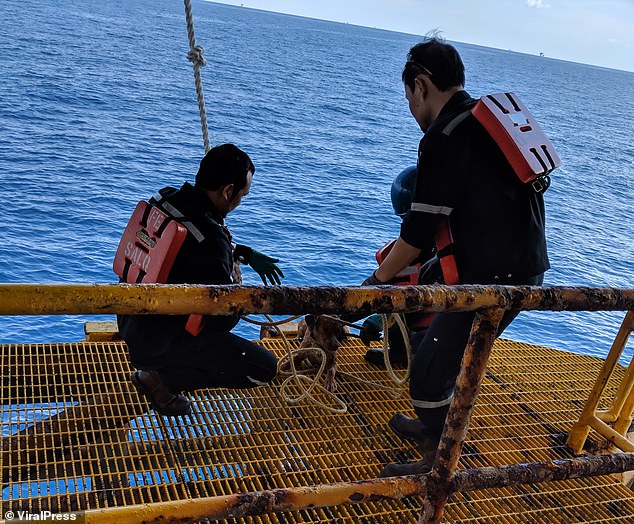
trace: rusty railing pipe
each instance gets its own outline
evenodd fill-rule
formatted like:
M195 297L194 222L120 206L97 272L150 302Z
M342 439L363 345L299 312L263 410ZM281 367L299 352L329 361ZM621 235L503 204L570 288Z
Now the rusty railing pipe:
M274 512L291 511L342 504L356 504L386 499L399 499L410 496L425 495L428 475L408 476L263 491L139 505L119 506L85 511L86 524L106 524L133 523L162 524L205 519L216 520L251 516ZM484 467L456 471L451 484L451 492L461 492L531 483L619 473L634 470L634 453L619 453L611 455L604 455L494 467Z
M456 381L454 396L446 420L435 461L429 476L426 496L423 505L423 511L418 524L438 524L442 517L448 499L451 494L451 481L458 465L463 444L466 437L471 417L486 369L496 336L499 324L504 314L504 310L497 308L476 312L468 342L463 357L460 371Z
M46 284L0 284L0 315L115 314L186 314L195 313L215 315L230 314L272 314L279 315L303 313L357 313L361 314L424 311L471 311L484 308L563 311L634 310L634 289L509 286L414 286L340 287L318 286L305 287L277 286L222 286L143 284L86 284L82 285Z

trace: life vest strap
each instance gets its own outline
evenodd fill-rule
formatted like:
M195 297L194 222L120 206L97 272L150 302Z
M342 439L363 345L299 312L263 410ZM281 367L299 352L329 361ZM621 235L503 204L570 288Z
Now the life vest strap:
M436 231L435 238L437 254L441 267L444 281L446 285L457 285L459 282L459 275L457 265L454 254L453 245L454 243L448 217L444 217L439 220Z
M205 238L204 234L189 220L185 216L181 211L177 209L174 205L167 201L165 197L159 192L158 192L151 198L150 203L162 210L170 216L178 220L192 235L200 244Z

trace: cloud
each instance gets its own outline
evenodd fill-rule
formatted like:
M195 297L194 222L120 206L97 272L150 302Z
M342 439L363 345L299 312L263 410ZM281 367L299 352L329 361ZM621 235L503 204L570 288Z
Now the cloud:
M547 3L542 0L527 0L527 4L529 7L538 8L549 8L550 4Z
M617 44L617 39L615 38L608 38L608 43L613 44Z

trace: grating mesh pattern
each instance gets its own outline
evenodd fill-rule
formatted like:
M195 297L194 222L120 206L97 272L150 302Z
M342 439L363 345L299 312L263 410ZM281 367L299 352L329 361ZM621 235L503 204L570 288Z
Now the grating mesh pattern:
M397 399L386 390L391 384L385 372L370 368L362 358L365 347L351 339L339 350L339 396L348 406L347 414L333 414L313 405L288 406L280 397L281 378L270 386L246 390L201 390L192 395L194 414L180 419L156 416L128 382L130 371L124 345L118 342L30 345L1 345L3 434L2 459L2 510L67 511L147 503L271 489L374 478L385 463L420 460L418 451L386 430L387 420L397 411L412 413L405 389ZM495 347L461 459L461 467L477 467L573 457L565 446L566 435L579 413L602 364L597 359L499 339ZM634 495L615 477L598 477L453 495L445 512L445 521L471 523L631 522L634 518ZM422 500L411 499L342 506L231 520L242 523L417 523ZM280 356L286 351L280 340L268 339L260 343ZM624 370L620 369L606 391L612 395ZM591 447L601 440L591 432Z

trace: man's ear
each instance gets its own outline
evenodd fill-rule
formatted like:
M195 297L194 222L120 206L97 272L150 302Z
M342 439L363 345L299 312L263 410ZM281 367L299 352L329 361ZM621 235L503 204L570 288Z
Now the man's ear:
M418 75L415 79L415 90L417 88L421 90L421 94L424 100L426 98L428 91L428 87L426 83L425 82L425 77L422 75Z
M234 186L234 184L228 184L222 188L222 196L228 201L226 202L230 202L232 198Z

